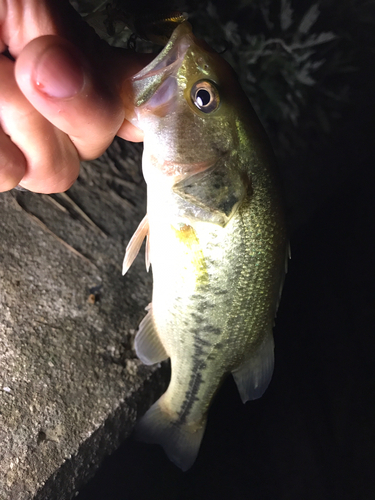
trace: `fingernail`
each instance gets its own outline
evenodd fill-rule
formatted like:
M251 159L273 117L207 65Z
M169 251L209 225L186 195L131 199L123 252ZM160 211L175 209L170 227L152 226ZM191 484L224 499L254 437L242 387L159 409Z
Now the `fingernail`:
M57 46L52 46L45 51L38 62L34 72L34 81L36 86L39 91L51 97L58 98L69 98L74 96L82 89L84 82L84 76L82 67L77 57L71 54L67 49Z

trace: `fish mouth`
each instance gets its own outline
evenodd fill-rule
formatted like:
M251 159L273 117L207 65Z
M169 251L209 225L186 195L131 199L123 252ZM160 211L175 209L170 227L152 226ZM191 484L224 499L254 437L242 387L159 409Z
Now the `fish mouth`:
M180 50L176 50L177 41L185 36L194 37L190 23L186 21L184 21L174 30L168 42L160 53L145 67L131 78L133 82L152 76L166 68L173 66L176 61L185 55L180 52L185 52L188 47L182 46Z
M195 40L190 23L185 21L176 28L167 44L155 59L151 61L148 65L130 79L134 95L134 103L135 107L141 106L147 102L166 79L178 70L185 55L189 47Z

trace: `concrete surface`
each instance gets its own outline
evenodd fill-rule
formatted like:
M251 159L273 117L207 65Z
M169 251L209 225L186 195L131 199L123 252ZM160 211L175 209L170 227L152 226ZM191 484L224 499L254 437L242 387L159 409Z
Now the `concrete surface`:
M92 475L104 457L112 452L131 433L136 419L165 388L166 370L145 367L136 358L132 346L134 333L150 300L152 279L145 271L143 252L125 278L121 277L121 266L126 244L145 213L145 188L140 169L140 147L117 140L99 161L83 164L80 179L65 195L49 196L17 191L0 194L0 500L60 500L72 498L77 489Z

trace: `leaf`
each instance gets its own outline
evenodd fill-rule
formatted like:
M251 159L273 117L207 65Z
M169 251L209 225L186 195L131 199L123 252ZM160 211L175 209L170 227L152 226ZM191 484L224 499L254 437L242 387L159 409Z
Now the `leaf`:
M241 42L241 38L238 32L238 28L237 24L233 21L230 21L224 25L223 28L225 35L226 39L233 44L234 48L240 46Z
M304 84L310 86L314 85L317 82L310 76L309 72L309 68L306 64L305 66L301 68L297 73L296 71L296 78L299 82Z
M268 29L271 30L273 29L274 25L270 19L270 0L265 0L265 1L261 3L259 7L263 18L265 22Z
M296 51L294 52L294 56L296 63L301 63L305 61L310 59L315 53L315 50L306 50L304 53L300 54L296 53Z
M305 41L300 43L296 43L291 46L294 48L300 48L300 49L314 46L331 41L337 38L337 34L336 36L333 32L324 32L317 35L313 34L308 37Z
M318 18L320 13L319 8L317 3L311 6L302 19L300 25L299 24L298 30L300 33L307 34L312 26L316 22Z
M215 19L215 20L219 21L219 18L216 7L215 6L212 2L208 2L207 7L207 12L210 18Z
M281 28L284 32L285 31L290 27L293 21L293 9L291 8L291 4L289 0L281 0L280 21Z

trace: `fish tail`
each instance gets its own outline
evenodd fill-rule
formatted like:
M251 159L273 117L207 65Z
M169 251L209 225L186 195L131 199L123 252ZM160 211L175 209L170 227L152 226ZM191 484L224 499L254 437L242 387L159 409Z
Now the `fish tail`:
M151 444L158 444L162 446L168 457L174 464L184 471L188 470L193 464L197 456L203 436L206 425L206 420L205 416L199 426L192 426L171 420L170 415L163 406L162 398L155 402L141 419L137 425L135 431L135 436L137 440Z

